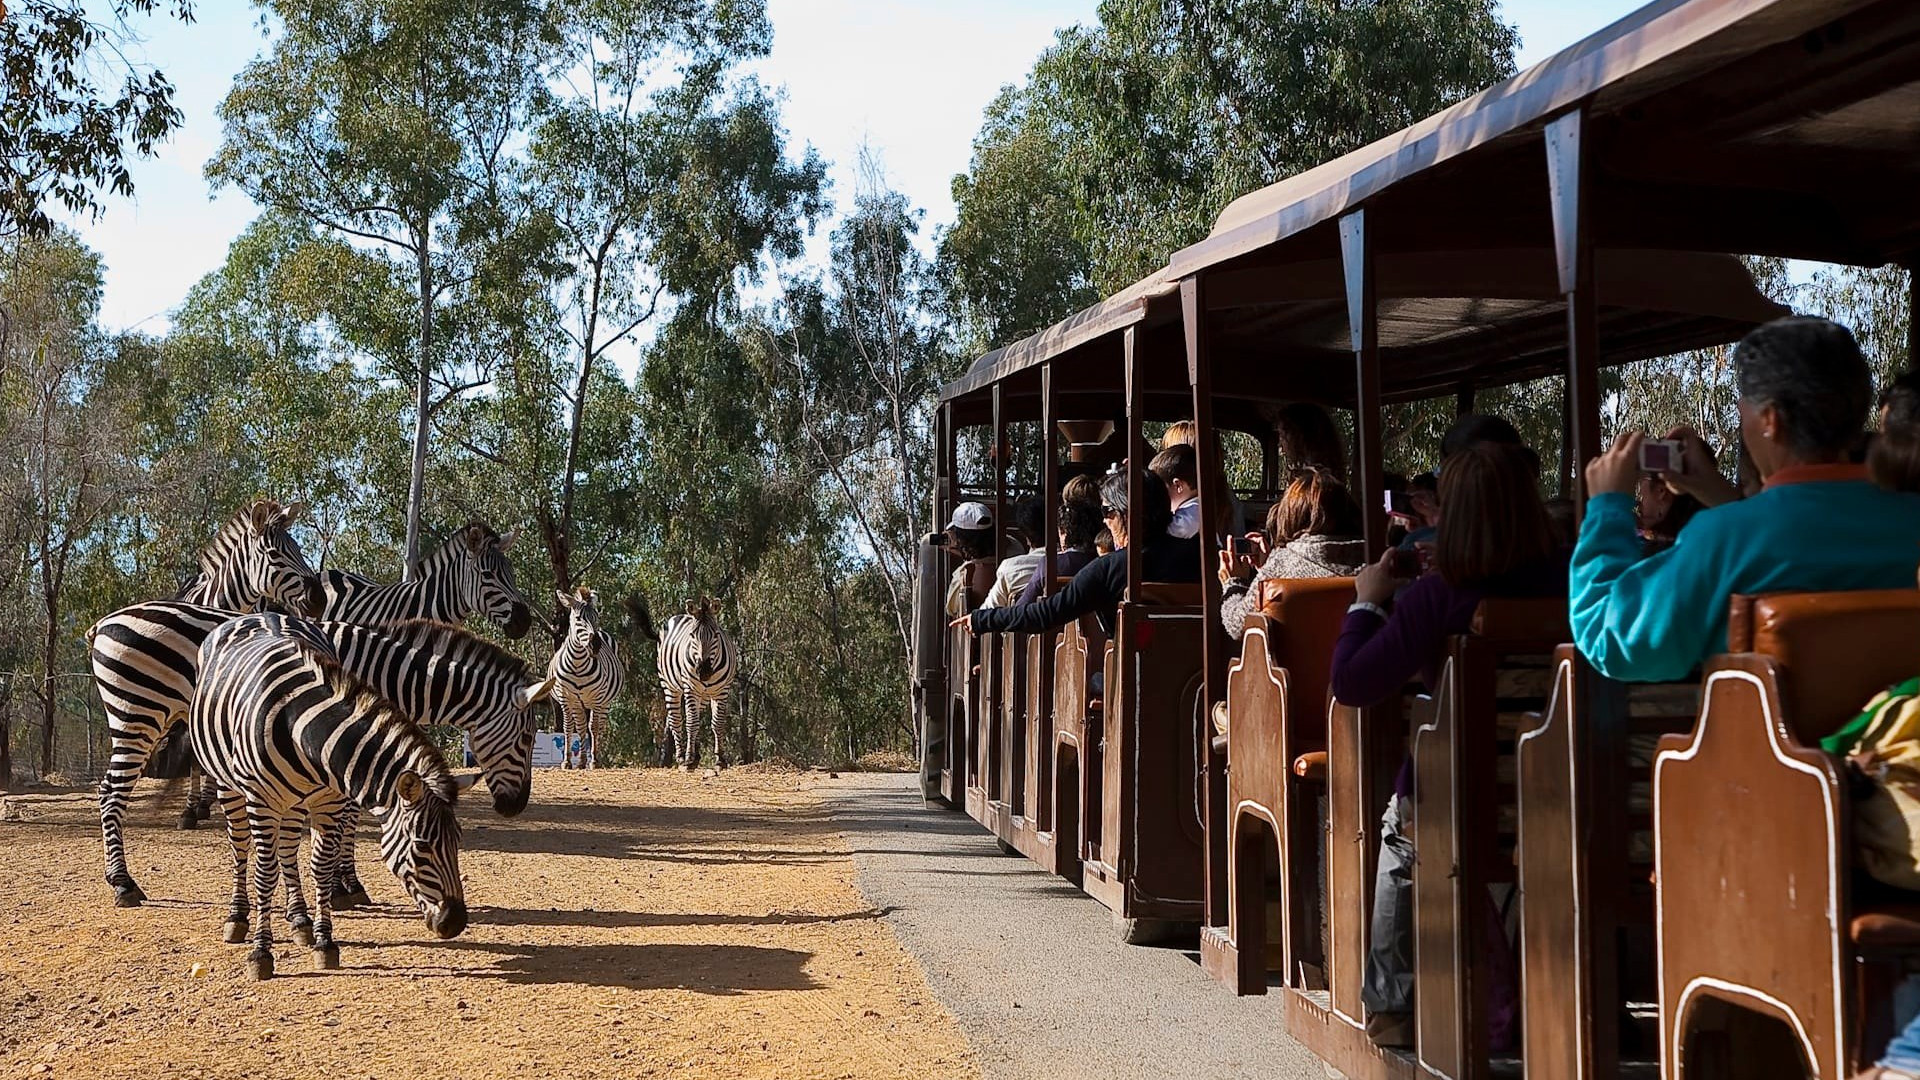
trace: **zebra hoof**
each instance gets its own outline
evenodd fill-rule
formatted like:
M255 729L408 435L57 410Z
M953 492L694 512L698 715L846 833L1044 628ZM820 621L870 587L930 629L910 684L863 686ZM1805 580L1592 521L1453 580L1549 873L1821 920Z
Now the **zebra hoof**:
M244 943L249 936L250 926L248 920L229 920L225 925L223 931L223 939L225 943L232 944Z
M183 811L177 822L177 829L184 831L196 830L201 819L192 809L188 809Z
M147 898L145 894L129 875L123 874L106 879L115 894L115 906L123 908L139 907Z
M313 955L314 965L317 970L337 970L341 967L340 958L340 950L336 943L313 949Z
M209 820L211 816L211 804L203 804L196 807L194 812L197 819L203 821Z
M264 981L274 976L274 960L271 952L264 949L256 949L249 953L247 960L249 974L255 981Z
M310 923L295 923L290 928L290 935L295 943L302 946L313 946L315 939L313 928Z
M372 901L370 896L363 887L355 886L335 893L331 898L329 904L332 910L339 911L370 905Z

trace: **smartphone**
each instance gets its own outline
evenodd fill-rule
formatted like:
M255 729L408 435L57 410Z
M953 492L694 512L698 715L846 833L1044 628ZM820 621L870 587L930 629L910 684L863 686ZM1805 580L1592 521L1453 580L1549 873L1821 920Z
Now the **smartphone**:
M1639 466L1643 472L1656 474L1663 473L1675 473L1684 471L1684 459L1681 443L1675 440L1649 440L1642 441L1639 450Z
M1411 499L1406 492L1389 490L1384 493L1383 501L1385 511L1389 514L1410 517L1412 513Z
M1229 535L1227 541L1229 554L1233 556L1250 555L1251 551L1250 543L1245 537Z
M1396 549L1392 552L1389 564L1390 571L1395 578L1414 578L1421 575L1423 562L1422 553L1416 549Z

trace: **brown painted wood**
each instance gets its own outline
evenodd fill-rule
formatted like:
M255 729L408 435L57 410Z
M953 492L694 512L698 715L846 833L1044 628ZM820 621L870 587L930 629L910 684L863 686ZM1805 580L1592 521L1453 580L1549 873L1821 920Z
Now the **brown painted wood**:
M1548 123L1545 140L1560 289L1567 299L1568 331L1566 393L1562 414L1570 437L1563 461L1563 476L1567 482L1562 493L1574 499L1576 519L1584 514L1584 465L1600 453L1599 338L1598 305L1594 267L1594 232L1588 194L1591 154L1585 149L1586 113L1576 109Z

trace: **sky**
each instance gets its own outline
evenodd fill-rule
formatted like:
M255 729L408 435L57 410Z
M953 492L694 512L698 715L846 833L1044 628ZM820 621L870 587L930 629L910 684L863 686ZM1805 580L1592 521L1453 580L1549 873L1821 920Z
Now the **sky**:
M925 211L924 241L952 219L951 178L966 168L982 111L1002 86L1019 81L1061 28L1093 20L1094 0L766 0L775 35L771 54L749 68L763 83L783 89L790 144L814 146L830 163L836 203L851 202L855 164L864 145L878 155L889 183ZM237 71L268 44L255 8L238 0L204 0L191 26L161 19L134 23L143 40L129 52L164 71L175 84L185 124L155 158L133 163L134 199L110 198L99 220L76 219L74 226L107 263L101 323L108 329L162 332L191 285L220 265L230 242L258 212L247 196L230 187L213 193L202 175L203 165L218 147L221 131L217 108ZM1639 7L1639 0L1505 0L1501 14L1521 31L1520 65L1526 67Z

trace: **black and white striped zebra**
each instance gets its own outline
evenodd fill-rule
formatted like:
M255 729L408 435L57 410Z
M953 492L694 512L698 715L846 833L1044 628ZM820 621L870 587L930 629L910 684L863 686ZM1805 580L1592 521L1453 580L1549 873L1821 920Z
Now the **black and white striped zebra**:
M345 668L423 726L451 725L465 732L496 809L502 816L515 816L525 809L531 791L533 741L538 719L532 706L551 697L555 682L505 650L458 627L428 620L411 620L376 628L336 622L313 623ZM344 907L369 901L356 873L353 855L358 812L351 807L343 814L337 836L315 836L314 871L322 902Z
M555 591L560 611L566 618L566 633L550 662L547 670L563 715L564 763L568 768L575 765L575 734L579 736L579 768L591 768L599 764L601 743L605 734L608 710L624 684L624 668L612 633L599 628L594 593L583 586L573 593Z
M98 789L107 878L119 906L137 906L145 897L127 869L123 834L125 813L134 785L163 734L184 727L197 673L199 645L217 625L237 613L271 605L312 612L320 602L319 583L287 529L300 508L262 499L233 515L202 554L202 573L184 594L204 598L213 605L183 601L179 610L133 605L106 616L87 631L91 665L106 715L110 746L108 763Z
M697 738L699 705L708 704L717 767L727 768L724 710L737 665L737 653L734 643L719 624L719 602L705 596L699 602L688 600L685 613L669 619L660 637L657 653L657 667L666 703L668 728L674 739L676 756L683 769L694 769L700 756Z
M458 860L460 829L453 809L458 785L439 753L414 722L344 669L290 620L272 613L234 618L217 627L201 647L199 688L189 712L189 724L204 767L219 785L235 859L233 902L227 922L227 939L238 944L249 934L248 861L252 863L253 906L258 908L248 966L256 979L273 975L271 902L275 884L285 874L291 906L299 897L298 846L302 829L329 830L349 801L369 807L382 819L382 858L415 901L435 935L448 939L465 930L467 914ZM326 905L320 905L311 941L320 968L338 967L339 954Z
M418 619L383 627L288 619L289 631L307 633L318 647L333 650L341 665L421 724L456 726L468 734L497 812L509 817L524 810L531 790L531 744L538 720L532 706L549 698L553 684L511 653L458 627ZM147 656L167 658L171 680L127 688L119 686L120 671L95 671L104 699L144 694L150 712L185 717L193 700L201 647L208 636L234 613L180 601L154 601L126 608L111 617L113 631L134 641ZM343 907L366 899L352 866L352 833L343 829L343 838L315 839L315 875L323 901L337 897ZM339 869L321 873L322 854Z
M512 639L524 637L532 623L531 611L514 584L513 571L505 554L513 540L476 521L463 528L423 558L416 579L386 585L339 570L325 570L321 576L325 605L318 615L325 620L377 625L418 618L458 624L472 614L483 614Z

